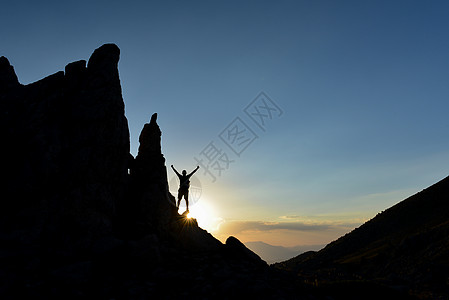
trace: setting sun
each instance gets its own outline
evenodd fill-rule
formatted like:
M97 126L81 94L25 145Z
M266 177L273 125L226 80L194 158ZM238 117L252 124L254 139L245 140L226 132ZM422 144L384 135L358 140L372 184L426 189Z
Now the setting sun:
M205 199L201 199L201 201L199 201L190 207L190 211L187 216L187 218L195 218L197 221L199 226L204 229L210 232L213 232L217 230L219 225L222 221L221 217L217 217L215 213L213 208L209 205Z

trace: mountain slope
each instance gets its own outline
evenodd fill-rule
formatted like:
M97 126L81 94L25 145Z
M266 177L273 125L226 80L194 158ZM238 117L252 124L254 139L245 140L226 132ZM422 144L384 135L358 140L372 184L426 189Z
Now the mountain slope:
M350 233L331 243L319 252L309 252L275 265L279 268L293 271L306 277L316 277L322 280L374 280L391 285L400 285L414 293L425 295L445 294L448 288L449 260L449 176L439 182L386 210Z

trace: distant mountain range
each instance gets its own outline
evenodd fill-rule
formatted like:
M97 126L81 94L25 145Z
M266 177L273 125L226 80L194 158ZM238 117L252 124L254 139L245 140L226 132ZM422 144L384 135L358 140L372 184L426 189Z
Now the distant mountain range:
M265 261L270 264L283 261L289 259L305 252L314 250L315 251L322 249L326 245L302 245L291 247L276 246L265 243L261 241L255 241L253 242L248 242L244 243L248 248L260 256Z
M422 298L445 299L449 296L449 176L439 182L384 211L363 225L328 245L323 249L317 252L310 251L289 260L273 265L279 269L292 271L299 276L315 285L322 285L329 283L359 281L385 285L408 291L408 293Z

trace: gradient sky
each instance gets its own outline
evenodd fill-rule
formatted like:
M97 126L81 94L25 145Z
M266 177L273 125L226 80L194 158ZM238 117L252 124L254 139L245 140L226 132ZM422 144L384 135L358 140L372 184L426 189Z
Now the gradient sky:
M381 211L447 176L449 171L449 100L449 1L121 1L6 1L2 2L0 13L0 55L6 56L14 67L21 83L28 84L61 70L70 62L89 58L92 52L104 43L115 43L122 49L119 70L131 137L131 153L137 154L139 132L154 112L158 112L158 122L163 133L162 146L167 165L190 171L211 143L221 150L220 158L232 161L215 181L200 168L194 185L201 188L201 196L196 204L199 222L221 240L232 234L245 242L258 240L277 245L325 244L354 228ZM238 117L257 137L238 157L222 139L236 123L232 123ZM261 130L244 111L262 91L279 107ZM168 168L169 180L175 174Z

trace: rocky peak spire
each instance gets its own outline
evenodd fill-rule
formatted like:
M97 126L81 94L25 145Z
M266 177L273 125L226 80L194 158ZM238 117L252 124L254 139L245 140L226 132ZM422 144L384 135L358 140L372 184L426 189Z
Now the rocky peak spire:
M4 90L16 87L20 85L17 77L14 70L13 66L11 66L7 58L3 56L1 57L0 58L0 90Z
M105 44L95 50L91 56L88 61L88 69L92 71L106 68L104 67L116 69L119 61L120 54L120 50L117 45L113 44Z
M157 119L157 113L154 113L151 118L149 123L145 124L143 128L139 137L139 150L138 155L141 156L154 155L161 154L161 131L156 121Z

